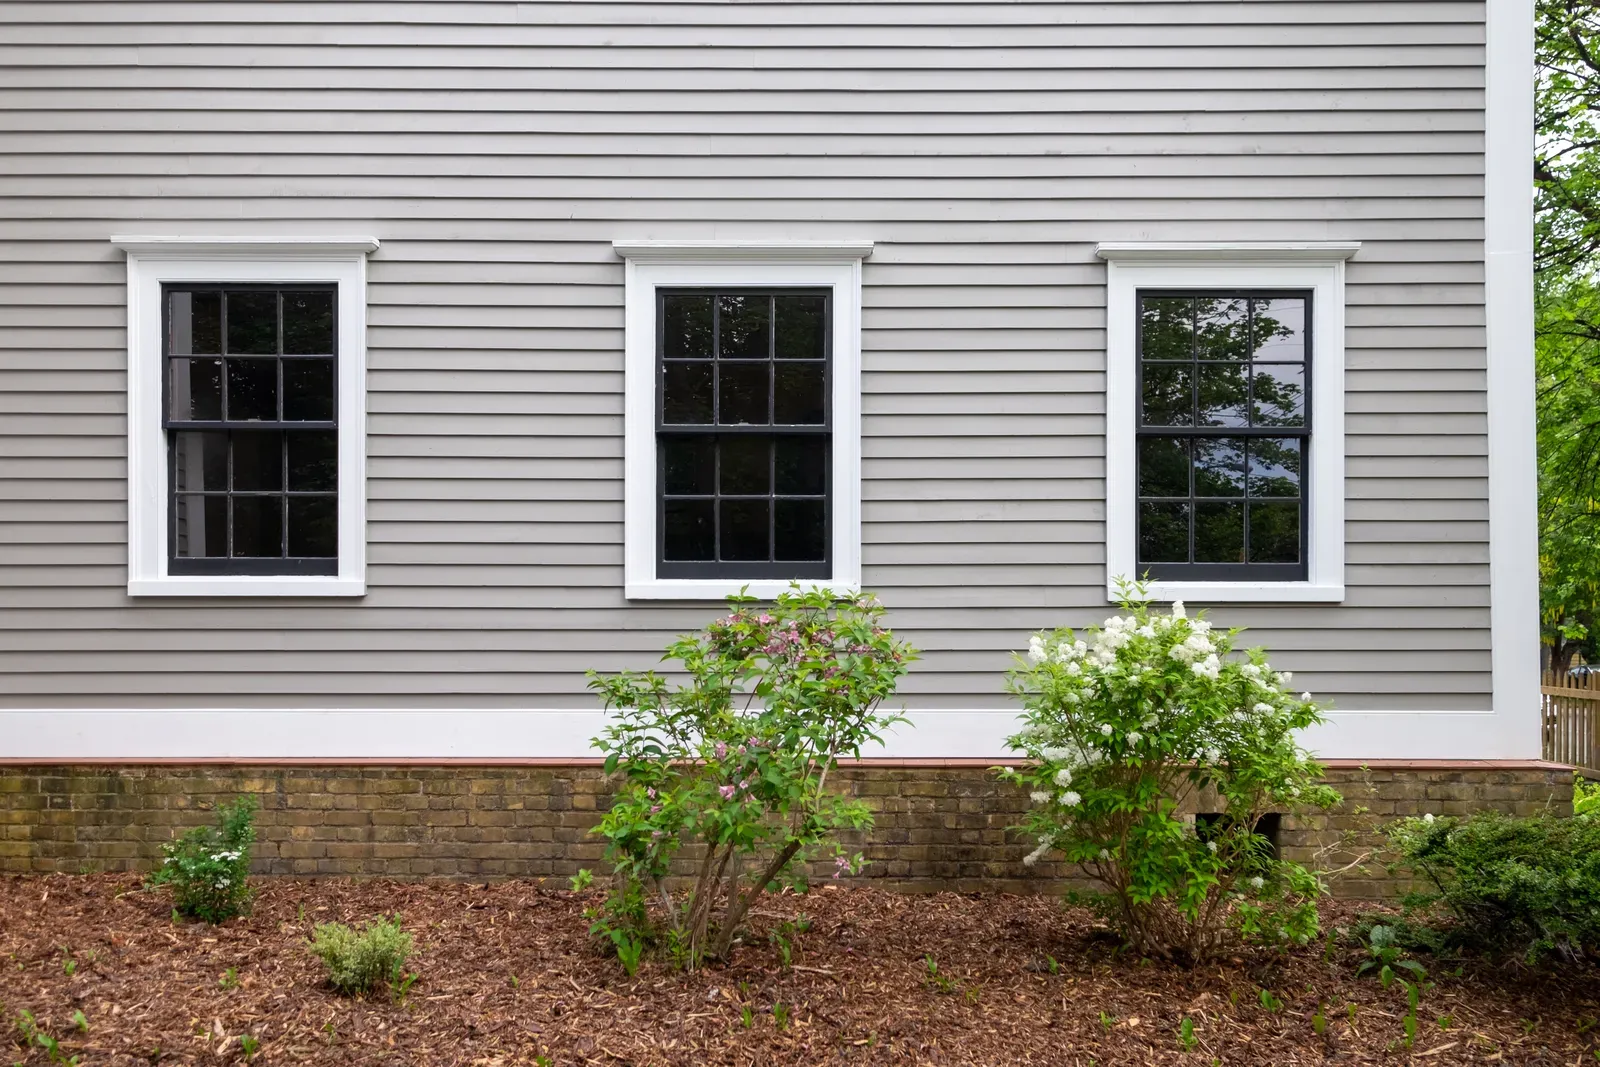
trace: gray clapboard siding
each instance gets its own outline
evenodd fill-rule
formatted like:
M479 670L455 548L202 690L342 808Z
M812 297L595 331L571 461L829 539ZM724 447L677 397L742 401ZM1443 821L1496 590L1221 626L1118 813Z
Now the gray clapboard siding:
M709 616L709 605L628 605L621 597L622 268L609 246L615 237L872 237L863 314L863 548L866 578L924 654L907 698L927 708L1004 707L998 676L1033 627L1103 619L1104 268L1091 253L1097 240L1360 239L1347 288L1348 600L1340 606L1230 605L1213 612L1219 624L1248 626L1304 684L1345 708L1488 708L1487 524L1483 306L1483 4L1478 2L728 3L13 2L0 8L0 536L0 706L590 707L581 669L650 665L663 641ZM362 602L132 601L123 592L126 535L124 269L105 237L124 230L209 233L375 232L385 243L369 264L369 586Z

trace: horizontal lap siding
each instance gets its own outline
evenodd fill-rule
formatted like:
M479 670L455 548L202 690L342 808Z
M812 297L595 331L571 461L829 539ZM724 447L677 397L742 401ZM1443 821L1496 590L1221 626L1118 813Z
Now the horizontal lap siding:
M1092 246L1106 240L1361 240L1347 277L1347 600L1342 606L1227 606L1215 618L1244 625L1310 688L1346 708L1487 708L1489 687L1482 232L1483 4L1458 2L955 4L84 3L5 4L0 22L0 657L0 706L590 706L581 670L646 666L668 635L704 621L709 606L629 605L622 599L622 269L609 244L615 238L871 238L863 311L864 575L926 657L905 685L917 707L997 706L1007 657L1031 628L1103 617L1105 275ZM369 266L369 595L359 602L133 601L126 597L124 269L105 238L116 231L227 233L373 232L385 242Z

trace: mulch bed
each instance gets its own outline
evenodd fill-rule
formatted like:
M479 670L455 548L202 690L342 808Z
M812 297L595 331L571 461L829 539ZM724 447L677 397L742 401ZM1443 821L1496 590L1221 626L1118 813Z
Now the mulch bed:
M243 1063L242 1034L260 1040L255 1064L738 1064L908 1063L1074 1067L1147 1064L1499 1063L1564 1065L1600 1063L1600 977L1592 972L1562 978L1474 960L1456 977L1434 962L1413 1047L1402 1045L1403 992L1354 975L1360 955L1346 947L1246 954L1191 972L1131 959L1089 913L1046 898L944 895L913 897L839 886L768 900L731 964L686 975L648 962L632 980L594 948L581 913L586 899L539 882L409 884L278 879L262 881L252 916L216 927L173 922L166 893L141 891L133 875L0 878L0 1009L6 1014L0 1061L45 1064L45 1049L24 1049L13 1023L25 1009L82 1064ZM343 999L329 991L304 943L316 921L357 921L395 910L418 940L411 967L420 975L405 998ZM784 918L802 913L813 923L795 942L790 967L767 939ZM1183 1052L1178 1029L1184 1016L1193 1022L1194 1049ZM1349 922L1353 906L1328 905L1329 923ZM1312 1027L1319 1002L1326 1004L1323 1036ZM1276 1011L1261 1005L1263 987L1283 1003ZM927 956L945 982L929 981Z

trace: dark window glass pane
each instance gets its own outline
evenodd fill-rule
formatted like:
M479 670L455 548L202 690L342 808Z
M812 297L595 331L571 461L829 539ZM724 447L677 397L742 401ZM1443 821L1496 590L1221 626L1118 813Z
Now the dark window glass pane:
M332 360L302 360L284 360L283 367L284 391L284 408L283 417L285 421L330 421L334 419L334 365Z
M227 490L228 434L217 432L179 432L174 435L173 451L174 467L174 490L178 492L223 491Z
M1142 417L1144 425L1162 425L1185 426L1193 425L1193 405L1191 389L1193 364L1156 364L1146 363L1143 367Z
M724 494L768 494L770 490L771 470L770 439L765 437L731 437L723 440L721 449L720 492Z
M1248 488L1250 497L1296 497L1300 495L1301 475L1301 440L1292 438L1288 439L1254 438L1248 442L1249 457Z
M718 298L720 315L718 344L720 358L769 358L771 353L769 340L771 296L722 295Z
M284 434L287 449L288 489L292 491L334 491L338 488L337 431L307 431Z
M277 292L243 291L227 293L227 350L229 354L277 354Z
M1141 302L1140 351L1143 358L1153 360L1189 360L1193 358L1193 300L1189 298L1143 298Z
M1244 497L1245 480L1244 476L1245 452L1244 440L1237 438L1198 438L1193 441L1195 496L1200 497Z
M1196 505L1194 538L1195 542L1194 562L1244 563L1244 505L1240 503L1213 503L1201 502Z
M775 366L774 423L790 425L821 425L825 423L824 389L824 362L784 364Z
M710 500L667 499L664 504L664 559L678 561L712 561L715 557L714 501Z
M770 422L768 414L770 363L718 363L719 378L718 423L723 424L766 424Z
M1273 360L1300 361L1304 359L1305 303L1304 298L1274 298L1253 300L1255 317L1253 335L1255 349L1254 358L1259 361Z
M1214 365L1201 364L1198 369L1199 424L1210 426L1248 426L1247 413L1249 382L1244 366Z
M227 360L227 419L235 421L278 421L277 399L278 361L261 359L234 359Z
M822 561L826 556L825 504L819 500L790 500L780 499L775 502L775 561Z
M222 383L223 361L219 359L174 359L169 362L170 402L170 417L175 420L220 420L222 416Z
M762 500L724 500L720 501L721 523L721 558L726 561L765 561L769 559L769 501Z
M1304 364L1259 364L1253 367L1252 417L1253 424L1259 426L1300 426L1304 424L1305 397L1304 392Z
M169 355L221 354L221 292L174 292L169 294Z
M825 359L825 298L821 296L776 296L775 354L778 359Z
M713 355L713 329L712 298L708 296L666 296L662 302L662 354L664 358L710 359Z
M1189 558L1189 503L1142 503L1139 507L1139 561L1143 563L1172 562L1187 562Z
M286 354L329 355L334 354L334 294L330 291L315 292L284 292L283 297L283 350Z
M663 370L663 422L667 424L710 424L713 420L713 364L709 362L666 363Z
M228 555L227 538L227 522L228 500L226 496L201 496L181 495L174 498L175 541L174 554L179 557L188 558L224 557Z
M826 492L829 457L828 442L824 437L779 437L775 443L776 492L780 494L807 495L820 495Z
M289 497L288 502L288 530L289 540L288 555L292 557L333 557L337 555L337 505L334 497Z
M1298 503L1277 502L1267 503L1256 502L1249 505L1250 538L1249 561L1253 563L1298 563L1300 556L1300 507Z
M1138 494L1143 497L1188 497L1190 467L1188 442L1181 438L1144 437L1139 442L1139 476Z
M279 496L244 496L234 495L232 499L233 531L233 557L281 557L283 553L283 498Z
M715 492L715 469L716 460L715 439L708 437L691 437L665 436L660 440L663 451L665 492L670 495L709 495Z
M1241 298L1201 298L1197 300L1196 321L1196 355L1199 360L1243 361L1249 359L1250 347L1248 300Z
M256 432L240 431L232 434L233 454L233 489L252 491L277 491L283 489L283 435L276 432Z

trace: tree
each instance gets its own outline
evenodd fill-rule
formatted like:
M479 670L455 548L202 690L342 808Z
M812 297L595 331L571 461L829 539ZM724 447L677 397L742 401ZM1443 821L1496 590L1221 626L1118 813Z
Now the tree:
M1600 620L1600 281L1593 270L1600 259L1600 38L1600 4L1588 0L1538 0L1536 34L1535 244L1541 595L1544 640L1550 645L1552 666L1566 667L1575 651L1595 660Z

